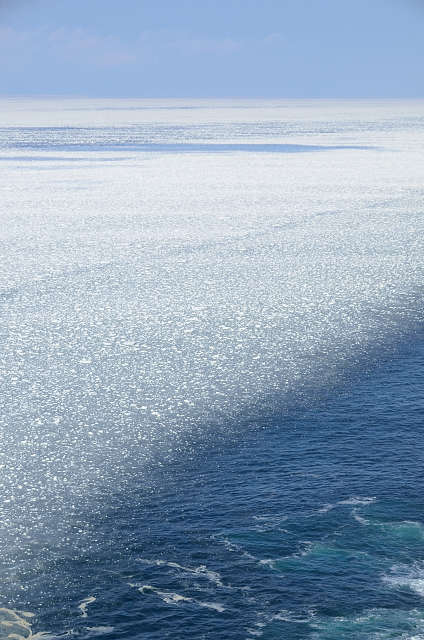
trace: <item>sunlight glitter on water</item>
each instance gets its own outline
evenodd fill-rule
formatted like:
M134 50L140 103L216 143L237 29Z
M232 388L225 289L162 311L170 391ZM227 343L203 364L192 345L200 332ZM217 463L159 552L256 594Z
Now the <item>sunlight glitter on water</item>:
M11 609L37 604L56 625L60 564L66 565L67 601L76 620L88 617L98 604L97 595L82 590L73 571L83 557L93 571L94 558L120 555L120 537L135 506L130 504L118 530L104 520L118 496L138 490L159 497L151 509L157 513L204 448L242 441L253 425L268 423L339 391L354 371L368 372L393 349L416 333L422 320L423 233L422 148L424 137L421 102L400 102L192 102L189 112L178 102L3 100L5 118L1 136L2 194L1 371L3 396L0 519L4 527L2 539L4 602ZM180 589L180 583L164 585L136 578L145 591L128 594L128 598L143 597L158 607L171 604L227 615L228 606L211 593ZM371 485L367 493L348 492L333 502L315 504L315 511L324 514L346 510L346 527L368 527L374 492ZM260 557L271 569L280 563L323 562L329 553L343 562L344 554L315 541L303 546L305 530L283 557ZM152 555L157 571L184 572L186 581L222 574L205 559L187 562ZM247 554L256 557L257 549L243 544L243 536L223 537ZM176 470L167 488L156 470ZM308 620L310 609L285 615ZM261 528L275 526L258 520L256 535L261 539ZM221 534L211 516L210 535ZM322 442L313 452L315 463L323 451ZM116 626L97 619L98 629ZM196 515L188 505L189 522L196 523ZM51 604L44 606L42 593L48 592ZM218 521L219 498L212 508ZM249 634L266 631L251 625ZM371 572L376 566L360 557ZM288 622L275 617L274 625Z

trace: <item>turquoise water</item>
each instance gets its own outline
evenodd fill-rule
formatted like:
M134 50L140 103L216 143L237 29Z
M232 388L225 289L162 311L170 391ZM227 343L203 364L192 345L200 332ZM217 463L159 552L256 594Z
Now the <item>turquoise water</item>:
M2 386L0 637L231 640L260 639L363 640L424 638L423 416L424 398L422 159L424 125L419 102L201 102L188 105L136 101L30 100L2 101L6 124L1 134L2 197L1 370Z

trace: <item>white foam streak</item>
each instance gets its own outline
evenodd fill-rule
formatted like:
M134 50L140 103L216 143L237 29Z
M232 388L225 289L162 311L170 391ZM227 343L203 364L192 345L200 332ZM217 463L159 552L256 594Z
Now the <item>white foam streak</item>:
M203 602L171 591L163 591L150 585L143 585L139 586L135 584L130 583L130 587L136 587L140 593L144 594L152 593L160 597L166 604L175 605L182 603L191 603L201 607L209 608L218 611L216 612L221 612L225 611L225 607L218 603Z
M221 581L220 576L217 572L211 571L206 568L207 567L203 565L193 568L185 567L174 562L170 562L159 560L153 560L140 559L140 562L153 565L160 566L166 566L177 569L177 570L189 573L197 576L204 577L215 584L220 587L224 586Z
M355 508L352 512L353 517L356 521L365 526L368 526L370 523L370 521L363 517L357 514L357 510Z
M2 625L2 629L6 631L8 637L17 640L30 640L41 639L47 640L51 637L48 633L40 632L33 635L31 624L26 618L32 619L35 615L33 612L14 610L2 607L0 609L0 625Z
M376 501L376 497L353 497L339 502L338 504L345 505L360 505L367 506L375 502Z
M96 598L93 596L89 596L82 601L78 607L82 613L82 617L85 618L87 617L87 609L88 605L96 601Z
M416 609L409 610L376 608L365 610L361 613L350 616L330 617L317 617L311 622L314 632L312 637L318 640L330 638L340 638L345 637L360 638L366 640L388 640L392 638L398 638L404 640L424 640L424 612Z
M310 622L315 616L315 611L311 611L306 614L301 614L287 610L284 610L279 613L273 616L271 620L279 620L293 623L306 624Z
M419 595L424 598L424 569L421 565L416 565L408 567L407 565L395 565L392 569L392 573L383 577L383 580L395 588L403 588L407 587Z

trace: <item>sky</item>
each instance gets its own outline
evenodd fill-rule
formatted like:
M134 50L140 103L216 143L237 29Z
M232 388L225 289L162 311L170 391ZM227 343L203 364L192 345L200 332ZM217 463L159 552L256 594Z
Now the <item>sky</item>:
M0 94L77 95L115 97L238 97L293 98L424 98L424 0L0 0Z

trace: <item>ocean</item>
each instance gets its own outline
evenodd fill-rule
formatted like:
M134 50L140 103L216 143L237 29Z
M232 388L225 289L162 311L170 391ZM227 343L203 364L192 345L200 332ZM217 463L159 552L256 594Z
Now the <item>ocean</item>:
M0 431L0 638L175 640L371 640L424 638L424 313L424 100L141 100L4 97L0 99L0 244Z

